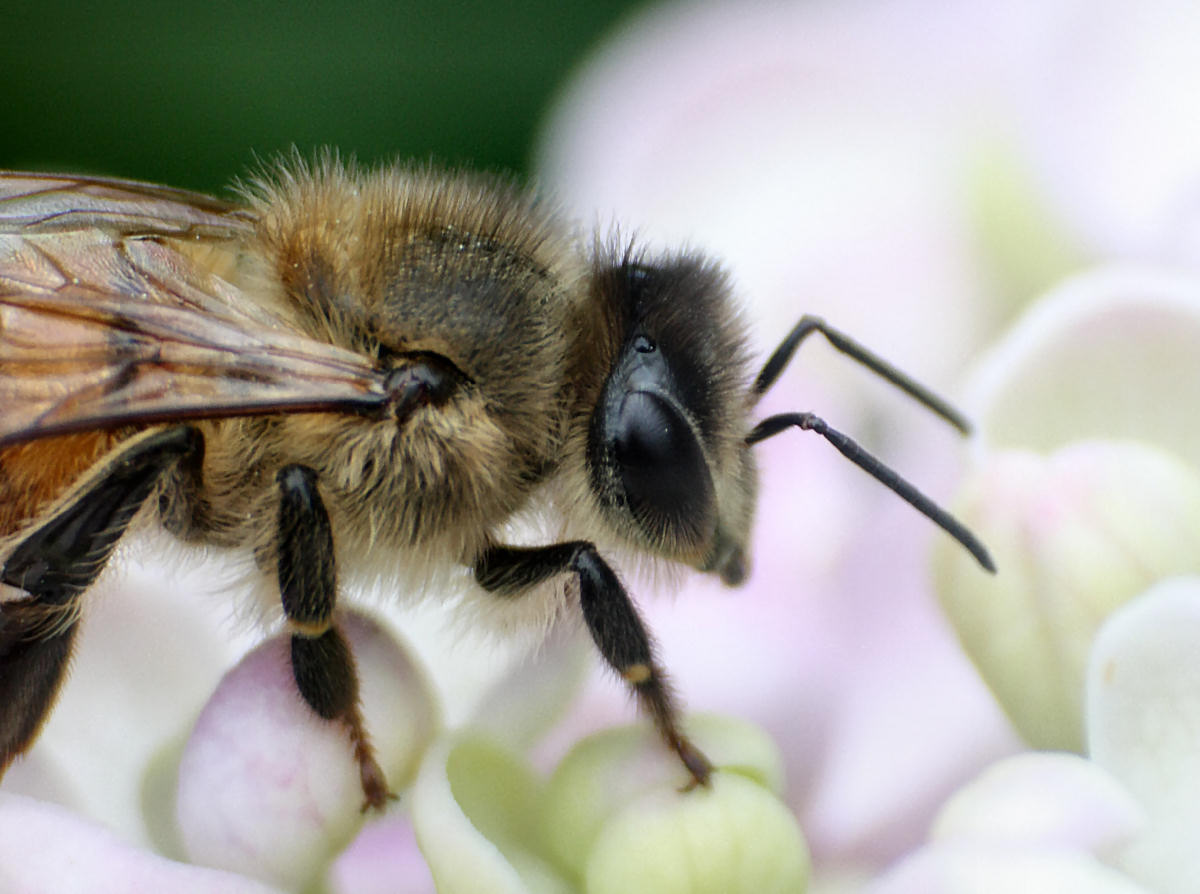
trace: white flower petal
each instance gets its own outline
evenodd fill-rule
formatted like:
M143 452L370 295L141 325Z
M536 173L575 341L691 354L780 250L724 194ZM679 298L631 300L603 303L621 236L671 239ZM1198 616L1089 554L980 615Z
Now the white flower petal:
M925 848L906 860L867 888L866 894L1019 894L1154 894L1150 889L1145 888L1087 855L1075 852L1049 849L1012 850L979 845L952 843Z
M213 581L219 574L181 549L165 547L166 538L146 535L123 542L114 560L85 599L84 617L66 682L27 760L18 761L14 774L3 783L5 791L18 784L25 793L62 803L104 824L131 842L148 843L138 791L147 762L194 717L227 667L246 647L248 638L229 629L230 597ZM136 559L163 549L183 568L164 569L161 562L143 564ZM29 777L40 764L44 771L40 780Z
M519 662L483 695L471 723L473 728L484 731L515 748L528 748L546 732L566 709L581 687L587 673L596 663L596 649L577 623L559 623L533 655Z
M1200 414L1186 411L1200 399L1200 278L1167 272L1112 267L1074 277L1046 296L982 359L972 380L970 403L984 443L995 448L1022 448L1046 452L1083 439L1127 439L1148 441L1171 450L1200 468Z
M822 314L872 344L888 338L921 374L942 370L969 349L986 289L964 223L962 173L973 136L1000 128L997 82L1027 71L1029 49L1052 20L1055 3L967 4L907 2L845 4L747 3L664 4L631 21L583 67L550 116L538 164L543 180L588 222L614 219L655 245L690 243L716 250L731 267L764 332L779 332L792 324L799 308Z
M1088 743L1093 760L1123 783L1141 803L1149 816L1149 826L1137 841L1122 851L1118 862L1133 875L1169 894L1194 893L1200 874L1200 750L1196 745L1200 724L1200 578L1181 578L1162 582L1112 616L1097 637L1088 674Z
M441 894L568 894L567 883L529 846L541 787L530 770L493 741L468 733L454 739L442 738L430 748L411 793L413 822L419 845Z
M1136 801L1114 778L1089 760L1072 754L1029 752L998 762L948 800L933 827L931 838L936 842L972 843L1007 848L1024 845L1031 848L1052 847L1102 854L1117 844L1128 840L1144 826L1146 816Z

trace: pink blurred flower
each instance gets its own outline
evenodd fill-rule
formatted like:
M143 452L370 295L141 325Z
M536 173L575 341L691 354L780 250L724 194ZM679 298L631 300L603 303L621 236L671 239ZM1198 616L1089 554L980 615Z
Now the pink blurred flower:
M1023 94L1018 118L1022 149L1039 187L1057 214L1089 251L1107 259L1193 266L1200 261L1200 123L1191 112L1192 86L1200 75L1200 60L1194 50L1200 38L1200 10L1194 4L1169 0L1137 5L1102 0L1068 5L1059 27L1049 35L1036 69L1038 76Z
M119 588L100 585L62 702L29 757L13 766L0 797L0 824L43 829L40 847L29 850L30 833L6 835L0 843L0 889L26 892L90 891L86 879L111 881L113 891L297 891L318 880L364 824L360 779L341 727L319 721L302 702L292 680L285 635L267 639L234 663L233 651L247 639L228 632L228 605L206 604L202 598L173 599L163 576L135 566L105 576L125 579ZM393 785L401 788L415 775L417 762L440 725L431 689L407 653L379 623L351 612L341 619L358 664L363 704L380 762ZM186 588L203 593L204 585L194 578ZM222 662L233 667L221 678Z

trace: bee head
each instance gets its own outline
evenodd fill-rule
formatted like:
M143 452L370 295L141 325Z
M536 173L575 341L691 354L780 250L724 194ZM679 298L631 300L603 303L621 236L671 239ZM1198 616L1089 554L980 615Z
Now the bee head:
M721 576L729 584L740 583L745 575L745 552L754 509L757 474L745 441L751 404L744 331L733 307L726 278L716 265L690 254L647 261L626 251L622 257L599 262L594 286L617 320L611 364L590 420L587 455L592 491L611 527L642 548Z

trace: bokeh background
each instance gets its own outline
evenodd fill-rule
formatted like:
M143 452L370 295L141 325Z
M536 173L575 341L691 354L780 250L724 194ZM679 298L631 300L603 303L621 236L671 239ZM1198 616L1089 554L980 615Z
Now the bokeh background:
M360 0L342 3L238 2L175 3L111 2L88 4L52 0L4 5L0 82L3 86L0 168L77 171L143 179L216 192L260 158L296 146L306 153L319 146L332 145L369 163L403 156L527 174L536 126L557 88L591 45L639 4L621 0L590 0L586 4L535 0L429 3Z

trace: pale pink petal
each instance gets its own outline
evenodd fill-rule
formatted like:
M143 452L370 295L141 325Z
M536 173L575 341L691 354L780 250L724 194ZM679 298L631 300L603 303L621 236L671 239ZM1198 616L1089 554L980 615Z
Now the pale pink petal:
M330 870L328 878L330 894L435 894L434 882L424 858L418 847L411 819L406 815L394 810L387 816L369 820L351 845L336 860Z
M109 831L61 807L14 795L0 795L0 891L16 894L162 894L280 894L281 889L229 872L178 863L127 844Z
M864 517L853 550L846 555L842 588L829 594L830 606L817 633L838 637L826 669L831 712L819 719L794 716L796 725L820 723L827 738L818 774L802 805L802 818L814 852L838 864L882 865L918 843L944 798L988 763L1018 747L1010 725L964 655L930 592L927 567L930 542L961 555L963 549L883 488ZM991 577L967 557L963 575L983 582Z
M196 724L180 763L176 814L185 853L193 862L235 869L294 889L320 876L328 862L347 845L364 820L362 788L349 743L342 726L322 721L302 702L291 674L289 640L285 635L268 640L245 657L222 681ZM381 628L363 616L348 614L341 620L359 667L366 725L376 745L379 762L392 785L403 786L434 730L436 713L423 678L404 651Z
M822 314L873 344L889 339L924 374L944 372L966 357L990 294L970 232L966 180L976 146L1004 130L1012 114L1007 94L1016 82L1037 79L1036 61L1064 3L957 4L938 0L894 2L663 5L635 18L591 59L562 97L544 133L539 166L542 177L586 221L614 222L658 245L695 244L715 252L730 265L757 326L761 346L803 310Z

